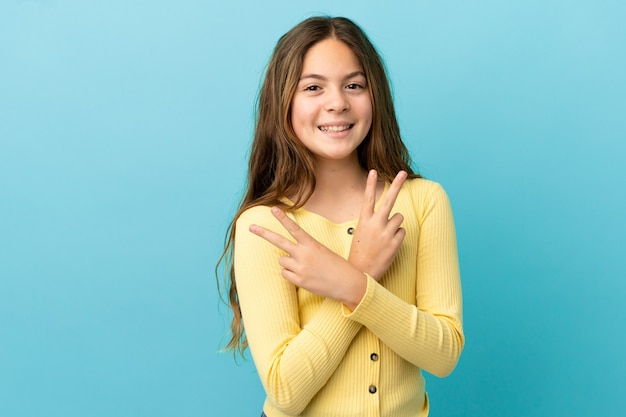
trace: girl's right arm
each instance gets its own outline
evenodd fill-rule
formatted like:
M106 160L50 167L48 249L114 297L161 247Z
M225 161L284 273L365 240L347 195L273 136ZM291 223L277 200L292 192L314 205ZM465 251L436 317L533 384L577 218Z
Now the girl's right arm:
M283 236L288 237L283 227L273 215L268 207L254 207L243 213L237 221L235 241L234 262L237 289L247 338L252 356L266 392L270 400L278 409L287 414L300 414L314 396L325 384L340 363L352 340L363 325L342 316L342 303L329 297L325 299L313 318L305 326L301 325L296 286L283 278L279 258L287 254L269 242L249 231L251 225L256 224Z

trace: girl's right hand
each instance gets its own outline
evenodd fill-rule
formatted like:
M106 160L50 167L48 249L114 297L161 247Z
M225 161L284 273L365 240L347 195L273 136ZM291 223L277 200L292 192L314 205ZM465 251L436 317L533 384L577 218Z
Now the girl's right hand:
M362 207L357 226L354 233L348 261L360 271L368 274L376 280L379 281L387 270L398 252L406 234L406 230L400 227L404 219L402 215L397 213L389 217L399 192L407 176L406 172L400 171L393 181L380 205L379 210L375 212L376 196L377 172L372 169L368 175Z

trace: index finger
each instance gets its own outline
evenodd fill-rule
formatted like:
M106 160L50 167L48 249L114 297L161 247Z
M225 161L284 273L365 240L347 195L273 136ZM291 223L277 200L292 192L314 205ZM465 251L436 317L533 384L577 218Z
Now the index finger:
M400 171L396 176L390 186L387 193L384 198L379 208L379 212L388 218L394 205L401 188L408 175L405 171Z
M290 255L295 243L284 237L278 234L263 227L254 224L249 227L249 231L264 239L273 245L277 248Z
M309 240L313 239L310 235L303 230L297 223L286 215L285 212L277 207L272 207L271 212L292 237L299 243Z

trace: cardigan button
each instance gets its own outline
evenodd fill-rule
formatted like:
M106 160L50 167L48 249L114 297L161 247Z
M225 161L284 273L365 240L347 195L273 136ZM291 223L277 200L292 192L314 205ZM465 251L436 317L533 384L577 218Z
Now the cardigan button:
M373 394L377 392L377 389L375 385L370 385L369 389L369 393Z
M373 353L370 355L370 359L373 361L377 361L379 357L377 353Z
M349 227L347 230L347 232L350 236L351 235L354 233L354 229L353 227Z

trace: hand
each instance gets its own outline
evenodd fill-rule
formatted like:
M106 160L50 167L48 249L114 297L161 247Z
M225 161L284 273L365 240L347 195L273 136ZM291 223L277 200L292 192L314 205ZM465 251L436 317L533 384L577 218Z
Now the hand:
M402 215L397 213L389 217L392 209L402 185L407 177L407 173L403 171L399 172L390 186L377 212L375 213L377 173L373 169L368 175L363 202L357 228L354 233L348 261L359 270L368 274L379 281L390 266L397 253L404 239L406 231L400 227L404 219Z
M263 238L289 255L280 257L279 262L282 268L282 276L295 285L318 295L335 299L344 303L347 307L354 309L363 297L367 284L365 275L346 260L317 241L302 229L296 222L291 219L280 209L273 207L272 213L295 240L294 242L278 234L257 225L250 225L250 231Z

